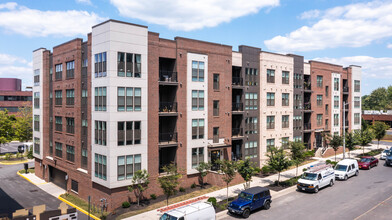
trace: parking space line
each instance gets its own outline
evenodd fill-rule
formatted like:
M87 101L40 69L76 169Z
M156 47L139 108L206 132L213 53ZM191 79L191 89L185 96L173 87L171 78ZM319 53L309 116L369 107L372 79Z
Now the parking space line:
M385 202L391 199L392 197L391 195L389 198L388 198L376 205L372 208L367 211L354 219L354 220L358 220L359 219L365 215L369 213Z

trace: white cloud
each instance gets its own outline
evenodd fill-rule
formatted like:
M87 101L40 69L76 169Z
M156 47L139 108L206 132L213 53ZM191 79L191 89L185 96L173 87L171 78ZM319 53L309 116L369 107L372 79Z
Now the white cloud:
M392 43L391 43L387 45L387 48L392 49Z
M368 45L377 40L392 36L392 1L376 1L365 3L352 4L345 6L332 8L325 11L321 11L317 16L314 10L302 14L301 17L306 18L311 18L318 17L319 19L316 23L311 26L304 26L284 36L277 36L264 42L268 49L276 51L288 51L286 52L320 50L328 48L345 47L360 47Z
M246 1L240 0L147 0L111 0L111 2L119 11L120 15L126 17L139 19L147 22L166 26L172 29L189 31L199 29L206 27L213 27L225 22L229 22L233 19L247 15L257 13L261 8L270 7L274 7L279 5L279 0L250 0Z
M302 19L308 19L315 18L319 17L320 13L320 11L318 10L311 10L309 11L303 12L300 16L299 18Z
M92 26L107 19L103 18L92 12L91 13L84 11L71 10L65 11L42 11L21 6L14 3L9 6L1 8L0 4L0 27L4 28L7 31L16 33L31 37L34 36L41 36L56 35L68 37L78 35L85 35L90 31ZM10 5L10 2L4 5Z
M92 4L91 0L76 0L77 3L85 4L89 5L93 5Z
M22 85L23 89L27 86L32 86L32 81L33 77L32 72L32 63L22 58L13 55L7 54L0 54L0 78L17 78L22 79Z
M15 8L17 5L17 3L13 2L8 2L4 4L0 4L0 9L7 9L11 10Z

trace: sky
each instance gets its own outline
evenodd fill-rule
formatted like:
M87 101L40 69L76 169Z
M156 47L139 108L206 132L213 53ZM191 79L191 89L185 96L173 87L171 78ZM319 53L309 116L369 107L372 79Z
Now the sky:
M32 62L32 51L41 47L51 50L55 46L75 38L86 38L92 26L108 19L114 19L148 26L149 31L160 33L161 38L172 39L177 36L224 44L233 46L234 51L238 51L238 45L247 45L261 48L266 51L281 53L292 53L302 55L308 60L317 60L346 66L353 65L362 66L362 94L365 95L377 88L392 85L392 0L365 1L361 0L24 0L14 1L0 0L0 78L4 77L21 78L23 87L32 86L33 77Z

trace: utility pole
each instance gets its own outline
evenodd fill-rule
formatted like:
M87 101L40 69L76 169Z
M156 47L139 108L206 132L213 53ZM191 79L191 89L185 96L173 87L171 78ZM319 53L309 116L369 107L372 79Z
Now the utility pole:
M343 159L345 159L345 108L346 104L344 100L343 105Z

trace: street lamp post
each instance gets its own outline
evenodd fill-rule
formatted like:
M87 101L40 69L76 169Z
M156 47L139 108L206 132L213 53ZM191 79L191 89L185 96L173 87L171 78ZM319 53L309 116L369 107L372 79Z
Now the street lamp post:
M343 102L343 159L345 159L345 108L346 104L347 103Z

